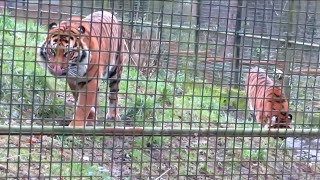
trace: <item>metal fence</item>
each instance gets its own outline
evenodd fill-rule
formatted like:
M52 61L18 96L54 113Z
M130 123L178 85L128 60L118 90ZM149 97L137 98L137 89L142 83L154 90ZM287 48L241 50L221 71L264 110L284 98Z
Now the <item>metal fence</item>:
M320 114L319 109L320 101L318 70L319 62L319 1L285 0L231 0L119 1L107 0L103 1L19 0L0 1L0 75L0 179L184 179L320 179L320 171L318 149ZM259 109L279 111L287 101L277 100L272 106L255 105L255 111L248 109L249 95L246 91L246 77L256 65L265 70L272 81L277 85L281 85L288 102L293 121L293 128L265 128L254 115L259 113ZM105 32L100 31L102 23L80 22L89 25L79 29L80 19L70 22L69 17L81 18L102 10L109 12L109 20L115 17L120 24L104 24ZM91 122L97 117L97 125L88 124L84 127L69 127L68 123L75 118L79 126L83 115ZM105 73L112 79L102 79L98 92L94 84L104 68L109 70ZM266 89L267 85L262 81L266 88L253 96L269 98L264 92L276 94L277 90ZM103 62L110 58L110 63L102 63L106 68L99 67L100 56ZM115 116L115 105L119 106L120 119ZM66 29L73 22L72 37ZM49 31L51 22L57 22L57 26ZM49 44L40 49L46 37ZM57 28L66 28L62 36ZM62 43L69 43L66 49L61 49ZM118 66L122 56L123 70ZM79 92L78 101L72 90ZM117 68L108 67L112 61ZM118 105L114 95L118 91ZM89 90L85 87L90 87L97 96ZM65 25L58 25L62 21L66 21ZM57 79L52 73L61 75ZM92 101L98 97L97 105ZM121 71L121 78L115 78ZM113 42L107 45L111 38ZM44 61L41 66L41 56ZM89 45L88 50L83 47Z

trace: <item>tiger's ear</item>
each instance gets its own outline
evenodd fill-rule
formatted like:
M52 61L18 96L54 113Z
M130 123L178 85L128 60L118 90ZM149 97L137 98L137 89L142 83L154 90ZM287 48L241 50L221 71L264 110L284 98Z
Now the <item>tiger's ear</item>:
M79 32L81 33L85 33L85 29L81 24L78 28Z
M288 119L292 120L292 115L290 114L288 114Z
M57 27L57 23L53 22L48 25L48 29L51 29Z

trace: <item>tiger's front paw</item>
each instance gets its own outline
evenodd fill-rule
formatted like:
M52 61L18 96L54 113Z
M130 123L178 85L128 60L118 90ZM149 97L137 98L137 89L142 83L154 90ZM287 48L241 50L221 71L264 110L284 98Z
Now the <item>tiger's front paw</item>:
M85 125L85 121L81 120L83 121L79 120L74 120L70 122L68 126L71 127L76 127L74 126L78 127L81 126L79 127L84 127Z
M120 121L121 119L120 115L118 114L112 113L108 113L107 116L107 120Z

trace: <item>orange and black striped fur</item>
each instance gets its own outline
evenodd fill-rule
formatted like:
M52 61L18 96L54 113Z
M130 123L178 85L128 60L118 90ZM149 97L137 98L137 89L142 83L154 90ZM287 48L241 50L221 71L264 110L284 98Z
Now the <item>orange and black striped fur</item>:
M83 18L77 17L58 23L51 23L49 26L49 31L48 35L42 44L38 51L38 62L52 74L57 77L66 77L69 86L73 93L76 103L76 108L73 119L68 126L76 126L93 125L96 120L97 93L99 89L100 84L103 77L109 78L109 107L107 117L109 119L118 120L120 117L118 107L118 96L119 86L124 60L124 51L126 46L125 41L122 37L122 28L117 19L113 14L105 11L99 11L91 14Z
M289 112L289 104L280 86L276 86L271 78L267 76L266 71L257 67L253 67L249 72L246 79L246 91L248 95L248 101L249 107L251 111L255 112L255 118L258 123L262 124L266 128L291 128L292 124L292 116Z

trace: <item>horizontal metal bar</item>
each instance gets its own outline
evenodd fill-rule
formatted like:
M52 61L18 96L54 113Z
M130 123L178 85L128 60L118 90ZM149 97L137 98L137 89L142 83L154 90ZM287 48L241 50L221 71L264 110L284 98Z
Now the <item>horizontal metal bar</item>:
M151 127L107 127L105 128L101 126L93 127L74 127L52 126L14 126L0 125L0 135L9 135L7 134L16 135L74 135L97 136L115 136L113 135L122 136L176 136L187 136L194 135L198 136L237 137L268 137L268 136L272 137L276 136L291 137L308 136L308 137L320 135L320 129L273 129L247 128L181 128L171 128Z

